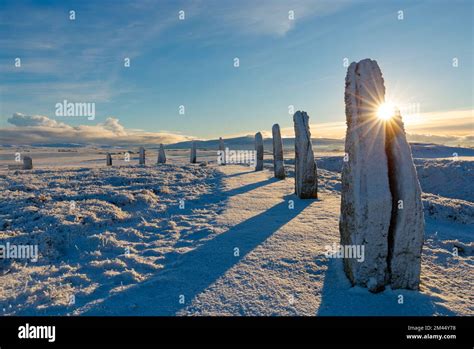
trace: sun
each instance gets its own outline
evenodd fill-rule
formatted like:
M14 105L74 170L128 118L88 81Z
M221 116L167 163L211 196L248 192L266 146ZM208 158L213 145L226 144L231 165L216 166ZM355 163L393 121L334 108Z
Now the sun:
M378 107L377 113L377 117L382 120L386 121L390 119L394 116L395 112L395 108L393 104L389 102L385 102Z

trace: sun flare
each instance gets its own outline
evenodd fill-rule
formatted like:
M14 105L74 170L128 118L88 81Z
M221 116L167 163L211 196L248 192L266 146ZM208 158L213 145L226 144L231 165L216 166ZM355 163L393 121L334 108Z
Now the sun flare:
M395 108L393 104L389 102L385 102L378 107L377 113L377 117L381 119L382 120L386 121L390 119L394 116L395 112Z

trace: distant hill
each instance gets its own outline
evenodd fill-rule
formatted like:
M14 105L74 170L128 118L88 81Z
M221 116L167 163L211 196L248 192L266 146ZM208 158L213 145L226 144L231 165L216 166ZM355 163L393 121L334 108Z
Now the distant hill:
M436 144L428 143L410 143L411 145L413 157L426 158L440 158L444 157L448 158L456 155L460 157L463 156L474 156L474 149L470 148L455 147Z
M0 144L0 147L8 148L27 147L33 147L40 148L44 147L53 148L78 148L82 147L87 146L87 144L69 143L54 143L46 144L38 143L34 143L32 144Z
M30 146L35 147L42 147L61 148L79 148L84 146L84 144L72 143L53 143L49 144L33 144Z
M230 149L239 150L254 150L254 136L243 136L234 138L224 139L225 146ZM332 147L339 148L344 145L344 139L317 138L313 138L312 141L313 145L318 146ZM213 150L218 149L219 143L219 139L209 140L204 141L196 140L197 147L200 149L206 149ZM191 140L167 145L164 148L171 149L187 149L191 147ZM282 138L283 148L294 148L294 138ZM264 148L268 150L272 148L272 138L264 138Z

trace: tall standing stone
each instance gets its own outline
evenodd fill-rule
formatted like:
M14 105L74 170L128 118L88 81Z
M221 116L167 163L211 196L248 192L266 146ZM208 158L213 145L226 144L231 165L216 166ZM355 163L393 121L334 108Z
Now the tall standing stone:
M159 150L158 153L158 157L157 162L158 164L162 164L166 163L166 156L163 144L160 144Z
M343 163L342 180L340 228L341 242L343 246L363 245L364 249L364 259L361 263L355 258L344 258L344 267L346 274L353 284L365 287L374 292L382 290L386 282L388 246L388 231L391 215L391 196L388 178L387 157L385 151L385 133L384 128L377 116L377 107L384 98L385 90L384 83L381 72L376 62L371 60L364 60L356 64L352 63L349 67L346 78L345 103L347 129L345 141L345 150L348 161Z
M145 149L142 147L140 147L139 150L139 164L141 165L145 165L146 160L145 159Z
M33 165L32 158L28 156L24 156L23 159L23 169L28 170L29 170L33 169Z
M309 118L306 112L302 111L298 111L294 114L295 146L295 192L299 198L304 199L317 198L317 169L312 148L311 135L309 127Z
M423 217L419 186L409 146L406 140L400 115L386 121L377 117L377 108L384 102L385 96L384 81L378 64L374 60L366 59L349 66L346 78L345 96L347 131L345 141L345 149L347 161L343 162L341 201L340 232L342 246L364 247L364 258L360 261L345 255L344 262L344 269L352 284L366 287L373 292L381 291L387 283L396 288L418 288L423 228Z
M424 237L424 221L423 206L421 198L421 189L412 157L411 150L406 138L403 122L400 113L396 112L393 118L386 122L386 147L388 160L389 180L392 196L392 214L389 232L389 239L388 264L390 282L392 289L402 288L411 289L418 289L420 280L421 264L421 254Z
M256 166L255 171L262 171L263 169L264 148L263 143L263 139L262 134L259 132L255 134L255 140L256 160Z
M190 162L192 163L196 163L197 161L197 152L196 145L195 141L193 141L191 147L190 158Z
M112 157L110 153L107 153L106 156L106 166L112 166Z
M283 148L281 136L280 128L278 124L274 124L272 128L273 147L274 169L274 176L279 179L285 179L285 172L283 154Z
M221 136L219 139L219 147L220 159L221 159L220 163L221 165L225 165L226 163L225 146L224 141Z

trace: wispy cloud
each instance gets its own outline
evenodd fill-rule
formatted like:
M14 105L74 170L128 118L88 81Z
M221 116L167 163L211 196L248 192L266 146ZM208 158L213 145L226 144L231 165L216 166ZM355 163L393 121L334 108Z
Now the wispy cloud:
M288 32L295 27L296 23L300 23L309 17L330 15L348 5L350 1L340 0L333 1L325 0L295 0L291 1L283 0L265 0L259 1L244 0L236 2L214 2L213 10L210 16L213 17L222 30L231 31L254 35L262 35L283 36ZM291 10L294 19L288 18Z
M13 83L9 85L0 85L0 94L5 98L6 104L12 97L24 97L30 99L34 99L48 104L49 107L53 108L55 103L60 102L65 99L73 101L107 102L113 98L129 91L131 87L125 87L120 84L114 79L105 81L95 80L76 82L59 81L47 82L39 82Z
M78 3L74 6L45 7L39 4L28 6L19 5L2 7L0 16L3 28L7 29L0 39L0 46L5 54L0 54L0 72L3 78L0 84L0 93L4 101L21 101L21 98L28 98L29 103L39 105L46 100L50 101L54 93L54 101L66 98L99 102L108 101L124 92L122 78L124 57L132 59L146 53L152 42L159 42L159 38L164 31L177 23L177 8L166 6L157 6L157 2L140 1L132 3L114 1L101 3L91 2ZM70 9L76 10L76 21L70 21L67 16ZM15 67L13 60L17 57L21 59L21 67ZM11 93L13 85L17 90Z

